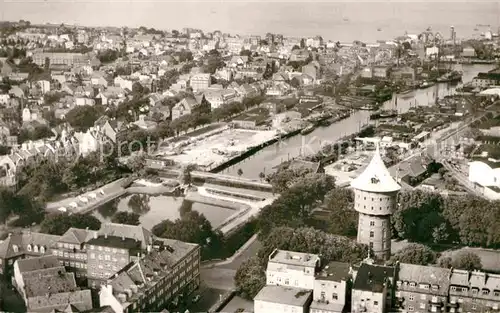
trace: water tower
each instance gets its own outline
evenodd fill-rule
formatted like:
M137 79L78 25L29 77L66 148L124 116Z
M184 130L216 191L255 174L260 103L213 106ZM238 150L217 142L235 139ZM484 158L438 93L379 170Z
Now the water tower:
M355 179L351 182L351 186L354 190L355 198L355 210L359 213L357 242L368 245L373 251L376 257L386 260L390 257L391 251L391 217L397 204L397 195L401 187L392 177L384 163L380 154L378 141L377 141L375 154L366 169Z

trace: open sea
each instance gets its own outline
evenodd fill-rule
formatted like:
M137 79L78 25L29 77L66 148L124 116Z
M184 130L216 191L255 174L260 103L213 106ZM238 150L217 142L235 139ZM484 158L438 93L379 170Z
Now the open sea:
M96 26L144 26L170 30L186 27L198 28L207 31L220 30L231 34L254 35L263 35L268 32L278 33L288 36L299 36L303 37L319 35L328 40L348 41L359 40L370 42L378 40L388 40L405 33L418 34L431 27L433 31L440 31L444 38L450 38L450 26L454 26L457 34L457 38L469 37L490 30L496 34L500 25L500 1L410 1L351 1L347 2L333 1L266 1L262 0L246 1L230 0L210 1L122 0L2 0L0 4L0 11L4 20L29 20L33 23L60 23Z

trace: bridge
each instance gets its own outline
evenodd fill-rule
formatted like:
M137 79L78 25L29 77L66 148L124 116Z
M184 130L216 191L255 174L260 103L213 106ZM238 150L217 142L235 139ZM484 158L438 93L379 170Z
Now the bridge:
M218 182L229 183L237 185L244 187L262 189L260 190L272 191L272 185L266 182L262 182L246 178L241 177L237 177L229 175L199 171L191 171L191 177L194 179L200 179L213 181ZM173 169L168 170L164 170L159 172L160 175L174 175L178 176L181 175L181 170Z

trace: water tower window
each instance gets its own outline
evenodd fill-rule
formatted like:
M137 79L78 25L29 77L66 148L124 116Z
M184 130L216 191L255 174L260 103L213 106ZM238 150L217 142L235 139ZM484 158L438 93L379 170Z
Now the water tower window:
M379 179L376 177L372 177L371 179L371 183L374 184L375 184L379 183Z

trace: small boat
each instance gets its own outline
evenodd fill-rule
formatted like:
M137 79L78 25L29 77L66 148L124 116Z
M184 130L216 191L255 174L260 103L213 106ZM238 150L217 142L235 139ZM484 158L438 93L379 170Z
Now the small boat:
M314 132L315 126L312 124L311 124L305 128L301 131L301 135L305 135L311 133L313 130Z
M361 107L358 109L363 110L369 110L367 111L375 110L375 107L372 105L365 105Z
M399 91L399 95L406 95L414 91L413 90L412 88L408 88L410 89L405 89L400 92Z
M378 30L379 32L383 30L381 28L377 28L377 32Z
M435 85L435 83L431 81L425 81L419 85L419 88L423 89L426 88L431 87Z
M397 117L398 113L397 110L380 110L382 111L378 111L372 114L370 114L370 119L374 120L378 119L382 119L389 118Z

